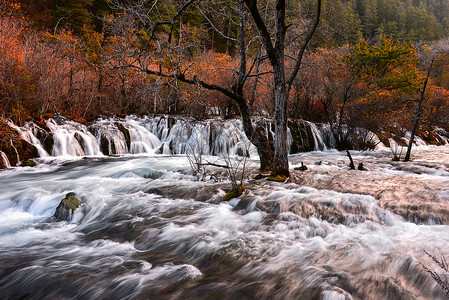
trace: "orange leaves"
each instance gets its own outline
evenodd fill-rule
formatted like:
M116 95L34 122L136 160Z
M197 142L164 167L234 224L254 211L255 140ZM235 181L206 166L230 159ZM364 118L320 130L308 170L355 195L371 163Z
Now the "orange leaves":
M205 53L193 61L194 65L191 69L191 75L196 76L209 81L215 84L219 82L221 78L226 77L226 73L231 73L237 66L235 60L230 56L226 54L216 52L211 50Z
M1 22L0 31L0 51L1 55L5 55L19 64L23 62L24 54L23 44L21 38L26 31L26 25L24 22L15 20L10 17L0 17L0 24Z

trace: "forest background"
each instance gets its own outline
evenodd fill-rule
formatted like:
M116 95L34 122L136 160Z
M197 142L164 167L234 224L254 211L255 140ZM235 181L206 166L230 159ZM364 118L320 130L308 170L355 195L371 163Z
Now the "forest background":
M232 86L236 80L239 61L237 40L239 27L231 11L226 10L223 1L207 0L186 10L178 18L172 19L186 1L166 0L162 1L54 0L24 0L20 1L3 1L0 5L0 117L20 124L29 120L40 121L51 114L60 113L79 122L86 122L101 116L125 116L129 114L182 114L200 119L212 116L233 117L239 115L239 109L233 101L217 91L210 91L199 86L145 73L134 67L133 56L123 54L136 53L144 47L151 51L146 66L154 70L171 70L174 64L188 76L222 86ZM350 129L365 128L384 138L403 136L411 128L417 103L431 59L436 59L430 74L418 134L432 144L441 142L434 128L449 129L449 57L446 52L449 47L449 3L444 0L417 1L413 0L324 0L319 28L307 48L299 75L293 83L288 102L288 117L330 123L340 148L368 148L373 146L369 140L348 143L345 133ZM251 115L269 117L274 116L272 76L271 67L257 41L257 33L250 25L247 34L257 42L248 45L248 65L257 69L257 75L250 78L245 93ZM288 17L294 27L295 37L287 37L287 56L298 48L296 37L305 36L314 16L314 0L293 0L288 2ZM171 26L160 26L154 32L127 17L126 8L140 7L153 5L153 22L175 21ZM266 11L274 10L272 1L259 1ZM157 35L157 39L151 39L151 33Z

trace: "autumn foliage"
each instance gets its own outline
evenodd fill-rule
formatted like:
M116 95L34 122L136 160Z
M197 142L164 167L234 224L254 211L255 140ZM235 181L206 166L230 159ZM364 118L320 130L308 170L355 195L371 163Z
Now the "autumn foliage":
M199 86L180 82L172 78L166 78L146 74L132 67L135 62L130 56L123 55L147 45L149 39L148 32L130 30L119 35L112 32L100 33L90 29L75 33L68 29L58 28L51 32L37 31L22 13L20 5L13 2L2 3L0 18L0 101L1 117L11 119L18 124L31 119L39 121L48 113L60 113L81 122L105 115L150 114L185 114L199 118L216 115L228 118L239 115L238 106L220 92L203 89ZM394 136L401 136L409 129L426 68L420 57L427 49L420 51L409 43L396 41L390 36L380 36L377 43L369 43L363 39L354 45L330 48L317 48L307 54L299 77L294 81L288 104L290 117L329 123L341 148L356 147L364 148L369 141L355 141L351 136L356 132L360 137L360 129L377 133L385 141ZM178 64L188 78L196 78L225 87L232 87L237 79L238 57L228 45L221 52L210 44L207 30L186 23L180 25L177 34L176 48L172 56L166 55L167 44L151 44L143 63L150 69L168 71ZM449 127L449 85L448 80L449 60L446 53L438 60L425 95L424 109L419 135L435 141L435 136L432 132L435 127ZM257 67L260 75L249 78L245 94L251 114L271 117L273 113L273 88L270 84L272 77L270 65L263 61ZM248 67L254 67L249 60L256 55L256 48L250 49ZM166 32L160 31L158 40L163 41Z

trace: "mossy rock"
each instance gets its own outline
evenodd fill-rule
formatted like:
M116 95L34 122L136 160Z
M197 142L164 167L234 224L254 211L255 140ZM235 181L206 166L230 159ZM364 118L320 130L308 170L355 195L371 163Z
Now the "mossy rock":
M77 197L75 193L68 193L64 199L63 198L62 203L68 207L70 209L74 211L75 210L83 203L82 200Z
M71 192L72 193L68 193L64 199L62 199L60 203L56 209L54 216L58 221L69 221L76 209L78 209L84 202L84 201L77 197L75 193Z
M268 177L269 182L270 181L281 182L285 182L287 179L288 178L284 175L278 175L274 176L272 175Z
M243 185L241 185L238 190L238 192L237 192L234 190L229 191L224 197L223 201L228 201L233 198L236 198L242 195L245 190L245 186Z
M28 159L23 161L22 161L20 165L22 167L34 167L38 164L37 163L35 160L31 159Z

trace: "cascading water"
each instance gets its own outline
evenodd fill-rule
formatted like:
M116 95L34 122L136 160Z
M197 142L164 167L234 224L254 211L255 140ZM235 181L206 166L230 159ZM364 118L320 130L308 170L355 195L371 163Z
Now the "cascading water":
M449 256L449 184L448 147L419 147L414 150L415 161L404 164L392 162L387 149L353 154L354 160L364 162L370 171L350 171L345 153L332 150L291 155L292 168L304 161L310 169L306 172L292 171L292 177L302 185L269 182L264 180L245 180L247 191L240 197L223 203L224 192L231 187L229 182L199 181L190 174L188 160L182 156L151 156L93 157L86 159L63 158L32 168L10 169L0 172L0 292L2 299L366 299L444 299L444 292L419 263L435 267L422 250L437 255ZM71 192L85 200L84 209L76 210L71 221L57 221L52 217L61 199ZM399 206L420 216L409 217ZM424 210L412 212L413 207L421 205Z
M40 157L53 156L89 156L139 154L185 154L191 152L200 152L204 154L216 156L231 155L244 155L257 156L257 150L249 141L244 133L241 120L225 120L215 119L204 121L196 121L189 118L160 116L152 118L131 116L124 119L101 119L87 126L61 117L56 117L46 120L45 129L32 122L28 123L23 127L12 126L18 131L23 139L34 145L38 149ZM333 146L333 141L329 136L324 126L319 129L314 123L303 121L295 121L296 130L289 132L289 142L292 146L292 153L303 151L322 150ZM268 137L273 138L274 134L271 122L262 120L257 123L264 129ZM297 147L303 143L307 144L307 147Z
M44 150L43 143L36 137L40 135L45 131L32 122L26 123L25 126L21 127L17 126L9 121L8 125L19 133L22 139L23 139L37 148L40 157L46 157L50 155L52 153L48 153L45 149Z
M11 165L9 161L9 160L4 152L0 151L0 155L2 162L4 166L4 167L9 168L11 167Z
M63 120L57 119L49 119L46 124L51 131L53 135L54 144L53 148L52 155L57 156L87 156L100 155L101 153L95 138L87 129L86 127L76 122L64 119Z
M307 121L307 122L311 129L313 138L314 140L314 150L317 151L323 150L327 150L327 148L326 143L324 137L327 135L322 133L323 132L325 127L322 127L322 130L319 130L316 124ZM333 136L332 135L332 139L328 137L327 139L329 140L328 144L330 148L334 148L335 146L335 142L332 142L333 138ZM331 133L329 129L329 133Z

